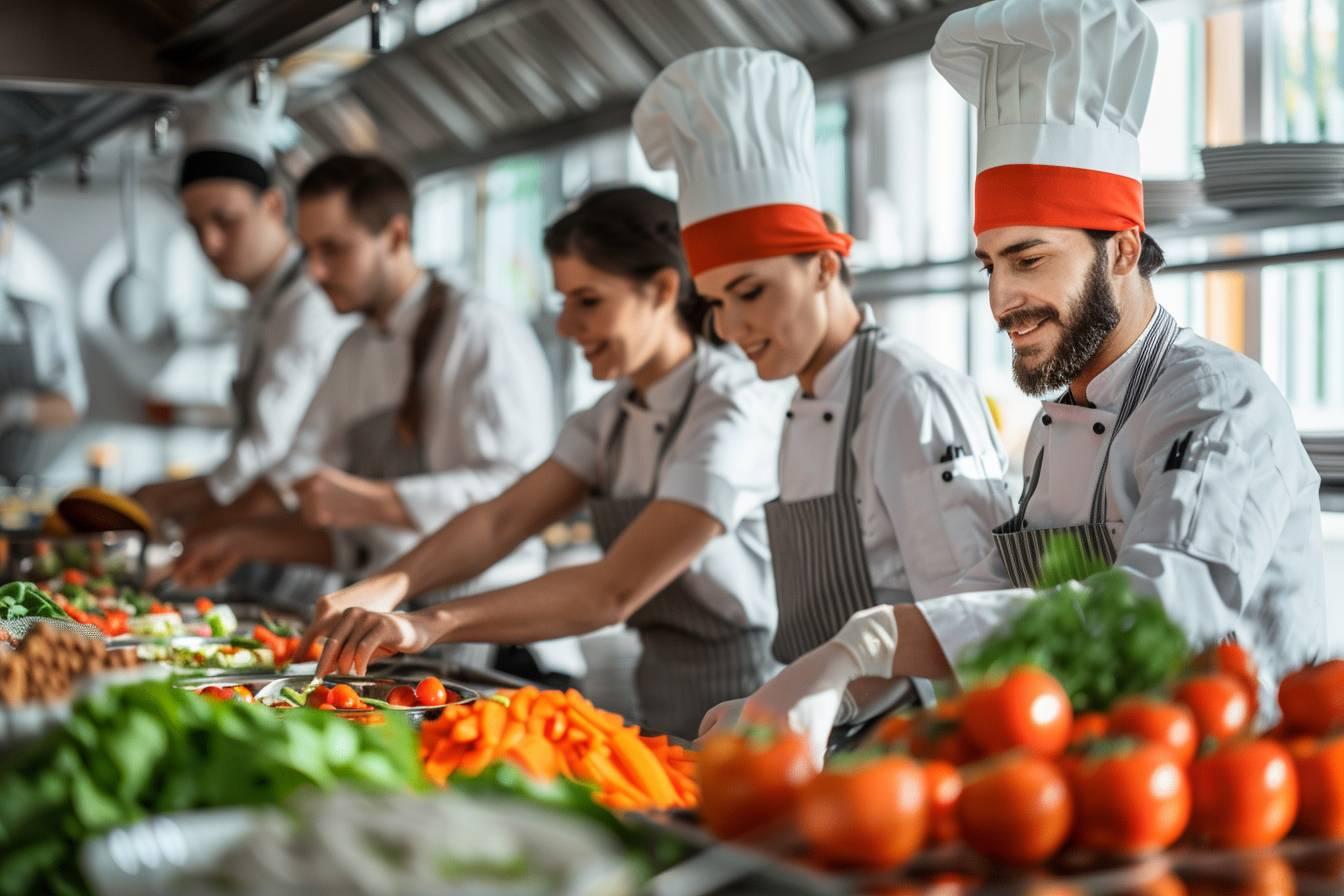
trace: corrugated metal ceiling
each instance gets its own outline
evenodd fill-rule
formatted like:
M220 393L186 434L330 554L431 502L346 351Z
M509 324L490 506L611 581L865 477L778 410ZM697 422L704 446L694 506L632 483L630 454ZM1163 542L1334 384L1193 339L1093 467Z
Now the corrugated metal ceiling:
M713 46L740 45L779 49L807 61L821 78L929 48L938 24L951 12L977 4L978 0L494 0L437 33L416 37L331 86L293 99L290 112L306 133L315 153L339 148L378 149L418 172L445 169L619 125L626 119L638 94L663 66L688 53Z

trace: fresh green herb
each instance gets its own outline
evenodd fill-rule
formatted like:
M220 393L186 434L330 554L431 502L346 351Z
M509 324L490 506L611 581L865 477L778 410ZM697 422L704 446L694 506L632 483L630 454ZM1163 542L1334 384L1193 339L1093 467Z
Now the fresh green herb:
M65 726L27 748L0 756L0 887L0 894L88 892L74 859L82 840L155 814L211 807L274 805L305 787L329 790L348 785L383 793L425 790L414 731L395 719L378 726L357 726L332 713L298 710L281 714L259 705L206 699L159 681L111 689L79 702Z
M32 582L11 582L0 588L0 618L13 619L28 617L37 617L59 619L68 618L68 614Z
M1133 593L1127 576L1121 570L1099 569L1096 559L1085 556L1077 542L1052 540L1042 561L1043 581L1055 583L1026 604L1020 613L961 660L962 676L971 680L1000 676L1021 665L1035 665L1055 676L1070 695L1075 711L1105 711L1117 697L1156 690L1174 680L1188 661L1189 645L1183 632L1167 615L1160 601ZM1075 579L1073 573L1086 573L1084 581Z

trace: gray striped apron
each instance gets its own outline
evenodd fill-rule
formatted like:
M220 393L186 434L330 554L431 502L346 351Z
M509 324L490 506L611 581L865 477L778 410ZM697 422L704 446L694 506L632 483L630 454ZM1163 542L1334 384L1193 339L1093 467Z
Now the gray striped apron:
M851 445L861 419L863 402L872 385L876 346L882 331L874 325L859 330L851 375L851 388L836 452L835 490L829 495L789 502L776 499L765 509L780 617L772 651L778 661L789 663L835 636L854 613L886 602L872 585L855 494L857 465ZM903 679L891 697L893 705L916 697L926 703L932 703L932 685L925 679ZM908 683L913 683L916 691L911 694Z
M1151 390L1162 370L1167 355L1179 332L1175 319L1159 305L1152 330L1141 346L1136 366L1105 448L1093 493L1090 521L1083 524L1053 528L1031 529L1025 515L1040 480L1045 450L1043 446L1035 459L1032 475L1025 482L1017 513L1009 520L993 530L992 535L997 550L1014 587L1034 588L1040 580L1041 559L1047 543L1056 535L1071 535L1077 538L1085 552L1110 564L1115 562L1117 551L1107 525L1106 477L1111 446L1120 429ZM1058 403L1073 404L1071 392L1066 392ZM1085 572L1080 568L1077 578L1085 577Z
M642 726L650 730L694 740L705 713L719 703L751 694L763 683L771 666L769 629L731 622L705 606L688 586L684 573L631 615L629 625L639 633L642 649L634 676ZM684 423L698 384L701 348L697 345L691 384L680 408L663 433L651 488L645 497L609 498L595 488L588 503L597 542L606 551L653 500L666 453ZM615 480L626 416L623 410L605 444L603 479Z
M40 390L43 386L38 379L33 343L37 336L34 328L40 324L28 311L24 303L5 295L0 295L0 300L10 303L11 311L22 319L24 335L16 341L0 343L0 395L10 392L32 392ZM41 444L39 431L29 426L12 426L0 432L0 476L15 485L22 476L35 474Z

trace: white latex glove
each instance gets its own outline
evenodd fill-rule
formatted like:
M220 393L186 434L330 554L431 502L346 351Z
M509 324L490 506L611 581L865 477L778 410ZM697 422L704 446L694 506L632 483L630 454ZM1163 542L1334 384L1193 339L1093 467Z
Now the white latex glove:
M699 739L703 739L712 735L722 733L727 733L735 728L741 716L742 709L746 702L746 698L740 698L722 702L711 708L706 714L699 727Z
M852 681L865 677L890 678L898 638L892 607L884 605L859 612L852 617L836 637L796 660L763 686L745 702L741 715L749 721L764 720L785 723L791 730L806 735L814 763L818 768L822 766L830 733L848 697L847 688Z
M28 392L15 392L4 395L0 400L0 431L16 426L31 427L36 420L37 412L37 401L35 396Z

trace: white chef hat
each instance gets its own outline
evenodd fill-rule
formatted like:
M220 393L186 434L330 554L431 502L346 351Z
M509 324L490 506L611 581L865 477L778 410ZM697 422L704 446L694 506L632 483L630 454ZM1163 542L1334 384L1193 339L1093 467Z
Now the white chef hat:
M269 82L258 107L251 103L251 83L245 80L234 84L210 101L188 106L181 112L186 151L179 176L179 190L198 180L225 178L244 181L264 190L271 185L271 170L274 160L272 141L282 120L286 93L284 81L274 77Z
M682 57L663 70L643 94L633 114L633 127L650 165L656 169L676 168L679 180L678 212L683 244L692 275L734 262L831 249L847 255L853 238L829 231L819 209L819 194L815 174L815 102L812 81L803 63L781 53L744 48L714 48Z
M967 101L978 108L979 133L974 232L978 233L1004 226L1027 225L1113 230L1144 226L1138 135L1147 109L1157 57L1157 33L1136 0L993 0L950 16L939 30L931 58L935 67Z

